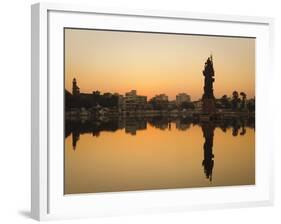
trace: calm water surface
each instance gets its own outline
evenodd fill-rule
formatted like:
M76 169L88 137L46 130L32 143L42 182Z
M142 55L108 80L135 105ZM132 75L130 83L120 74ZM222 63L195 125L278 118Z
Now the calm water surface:
M113 122L102 122L93 124L88 122L66 123L65 154L65 194L105 192L160 189L221 186L242 185L255 185L255 131L253 125L243 121L230 121L217 124L211 122L198 124L189 121L161 119L155 120L117 120Z

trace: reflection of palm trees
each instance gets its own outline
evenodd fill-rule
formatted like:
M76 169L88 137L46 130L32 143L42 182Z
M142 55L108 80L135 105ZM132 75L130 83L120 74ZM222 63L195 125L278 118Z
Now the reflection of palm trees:
M240 133L241 137L242 136L246 134L245 124L245 122L243 119L241 122L241 129L242 129Z
M215 129L214 125L210 122L206 123L203 123L202 126L203 135L205 140L203 147L204 151L204 158L202 162L202 166L204 167L204 172L206 176L206 178L212 181L212 174L214 163L213 145L214 129Z
M230 127L232 130L232 135L234 136L238 136L238 134L242 136L246 134L246 127L254 128L255 124L254 121L255 123L254 119L249 119L241 118L239 119L231 119L225 120L215 125L218 126L219 126L223 132L226 132Z
M238 134L239 128L241 128L237 126L233 126L232 132L232 136L237 136Z
M242 129L240 133L241 137L242 136L246 134L245 123L245 122L242 118L241 120L233 120L232 123L232 135L234 136L238 136L238 134L240 130L241 129Z
M242 126L242 131L241 129L240 135L242 136L246 134L246 130L244 126Z
M187 131L191 125L198 125L202 126L202 130L205 129L208 123L204 123L202 124L195 119L178 117L177 118L164 116L157 117L139 117L125 118L114 119L114 118L103 121L90 120L83 123L80 121L69 121L65 122L65 139L72 133L72 146L75 151L80 134L88 133L92 133L92 136L99 137L102 132L114 132L120 129L124 129L126 133L130 134L134 136L138 131L147 129L147 123L148 123L155 128L163 130L172 130L172 123L174 123L177 130L183 131ZM255 128L255 119L227 119L211 123L213 127L219 127L224 132L231 128L233 136L244 135L246 134L246 127Z

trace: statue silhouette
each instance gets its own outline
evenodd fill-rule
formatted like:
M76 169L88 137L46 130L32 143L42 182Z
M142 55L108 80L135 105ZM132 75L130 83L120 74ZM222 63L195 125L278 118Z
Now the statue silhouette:
M213 78L215 74L213 66L213 61L212 54L207 60L205 63L204 70L203 69L204 81L204 92L202 98L203 104L202 109L204 113L206 113L210 114L215 112L215 103L213 89L213 83L215 79Z

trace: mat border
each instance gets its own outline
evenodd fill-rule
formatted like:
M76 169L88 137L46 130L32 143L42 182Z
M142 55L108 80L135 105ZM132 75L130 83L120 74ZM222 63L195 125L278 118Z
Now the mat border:
M101 14L108 15L131 16L182 19L206 21L215 21L231 23L263 24L269 26L270 48L270 58L273 59L274 39L274 19L267 17L258 17L199 13L176 11L143 10L98 8L93 6L86 6L66 4L50 3L38 3L31 6L31 103L31 194L31 216L37 220L53 219L49 213L49 182L48 163L49 159L48 148L49 137L48 132L49 128L48 119L49 121L48 113L49 105L48 90L49 86L48 77L48 12L52 11ZM271 170L269 199L268 201L252 202L245 204L235 203L227 205L208 205L191 208L185 208L194 210L215 208L238 207L261 206L273 204L274 193L273 184L274 178L273 161L273 149L269 149L271 160ZM269 72L273 74L273 66L270 65ZM68 218L66 217L56 217L56 219L61 218Z

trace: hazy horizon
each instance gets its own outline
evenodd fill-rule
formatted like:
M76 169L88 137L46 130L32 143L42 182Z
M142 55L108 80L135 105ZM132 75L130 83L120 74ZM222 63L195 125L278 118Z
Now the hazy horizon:
M174 100L178 93L186 93L190 95L192 100L197 100L202 97L204 78L202 72L206 59L212 54L213 56L215 73L214 92L215 97L218 98L225 94L231 97L233 91L245 92L248 98L255 97L255 38L248 38L226 37L172 34L114 31L110 31L75 29L66 28L65 31L65 88L71 92L72 84L72 79L76 78L81 92L88 93L98 90L103 93L107 92L123 94L132 90L137 90L138 95L145 95L149 99L158 94L162 93L167 94L170 100Z

